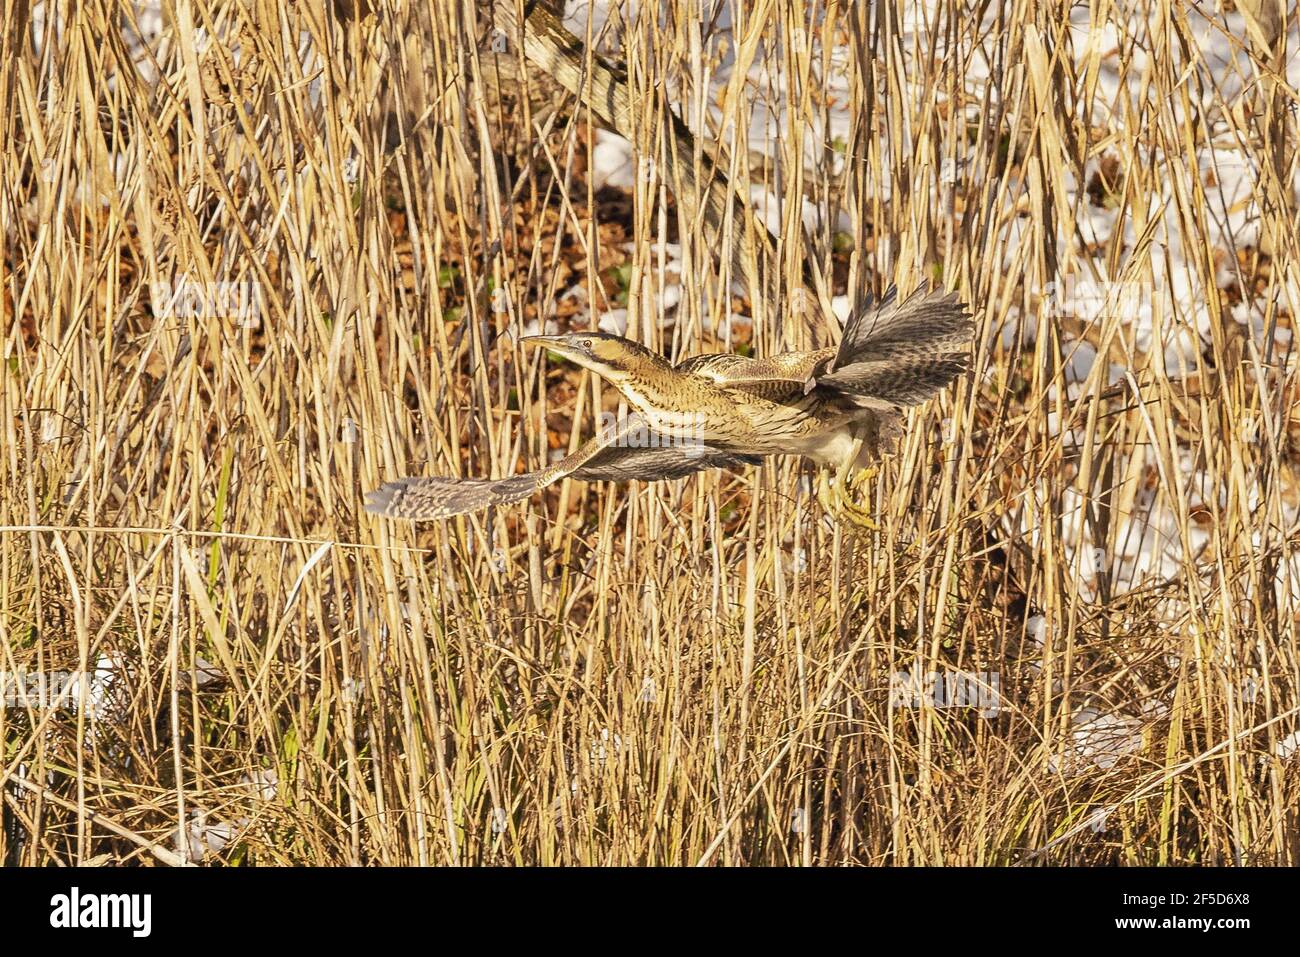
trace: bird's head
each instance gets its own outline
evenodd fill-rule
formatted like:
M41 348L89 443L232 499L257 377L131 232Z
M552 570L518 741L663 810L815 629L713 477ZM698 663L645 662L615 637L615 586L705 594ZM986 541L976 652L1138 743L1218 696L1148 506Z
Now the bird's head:
M592 331L553 336L532 336L523 338L521 342L542 347L615 383L621 381L631 374L650 365L664 364L664 360L640 345L624 338L601 332Z

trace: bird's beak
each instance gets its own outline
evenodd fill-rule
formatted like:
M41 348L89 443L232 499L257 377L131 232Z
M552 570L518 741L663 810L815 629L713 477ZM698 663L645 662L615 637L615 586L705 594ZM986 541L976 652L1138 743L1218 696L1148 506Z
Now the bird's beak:
M552 336L539 335L520 338L520 343L544 348L553 353L567 359L575 361L579 358L579 354L572 344L567 336Z

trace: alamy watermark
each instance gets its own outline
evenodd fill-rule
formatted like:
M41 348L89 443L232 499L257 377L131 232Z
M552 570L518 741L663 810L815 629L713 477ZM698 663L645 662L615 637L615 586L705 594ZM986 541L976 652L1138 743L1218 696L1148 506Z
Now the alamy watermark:
M956 708L976 708L982 717L993 718L1003 709L1000 688L1000 674L993 672L970 672L954 670L924 672L902 671L891 674L890 689L890 708L917 708L929 706L937 709Z
M620 448L678 448L688 457L698 456L706 452L707 418L698 412L656 416L652 419L638 414L626 416L613 412L601 412L598 417L598 434L604 438L607 445Z
M249 329L260 325L262 310L261 284L254 282L232 282L226 281L200 282L183 275L175 280L150 283L151 302L154 314L161 318L223 319L236 321Z
M1092 320L1109 317L1133 317L1144 308L1151 309L1157 295L1154 283L1143 281L1120 281L1094 280L1077 276L1070 276L1058 281L1049 281L1042 289L1043 306L1056 316Z
M20 668L17 672L0 671L0 708L15 708L40 710L77 707L82 699L83 689L92 709L103 697L110 679L99 673L89 673L73 670L31 671Z
M72 886L68 892L51 896L49 925L56 929L101 928L118 928L130 930L134 938L150 937L152 898L149 893L83 893L78 886Z

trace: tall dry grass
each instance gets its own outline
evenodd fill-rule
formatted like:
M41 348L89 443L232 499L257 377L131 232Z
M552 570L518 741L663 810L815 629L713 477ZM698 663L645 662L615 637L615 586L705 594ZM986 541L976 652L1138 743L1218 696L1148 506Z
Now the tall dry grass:
M240 864L1093 864L1296 863L1300 772L1285 747L1297 721L1295 375L1289 352L1243 333L1226 311L1244 296L1285 329L1295 313L1295 91L1259 39L1240 37L1258 71L1239 94L1206 82L1179 1L1138 3L1139 31L1106 0L1091 4L1097 23L1118 20L1119 65L1145 92L1093 117L1106 95L1095 60L1078 64L1063 2L940 3L922 43L903 27L913 4L737 3L737 55L763 50L793 81L772 91L787 118L771 158L750 141L744 89L727 91L707 145L742 198L761 185L784 197L767 291L724 294L743 227L716 238L677 196L682 172L666 162L666 90L702 106L712 69L694 3L610 28L633 98L639 175L627 195L594 190L588 170L596 132L587 110L492 36L485 11L468 0L434 4L164 0L161 37L135 48L136 8L103 0L43 5L4 0L0 107L0 672L100 671L100 707L0 708L0 856L6 863L177 862L187 855ZM649 486L566 485L519 507L423 528L385 524L360 511L362 492L402 473L506 474L582 440L611 390L519 348L508 334L567 313L556 297L579 284L600 312L626 301L631 335L675 355L744 344L760 353L833 341L837 324L820 309L796 306L807 269L830 298L937 280L969 300L982 330L971 377L910 418L906 440L867 491L882 530L858 536L825 520L797 461ZM1105 262L1108 280L1148 285L1157 336L1189 321L1164 290L1175 245L1215 321L1191 370L1169 369L1162 348L1142 349L1122 308L1089 322L1054 311L1044 292ZM1224 259L1207 237L1220 218L1196 150L1228 143L1254 164L1261 239ZM1002 709L890 706L899 672L997 674ZM180 282L258 291L260 315L165 308ZM833 46L848 52L850 134L828 144L823 76ZM1096 187L1120 225L1090 251L1068 182ZM1138 574L1128 536L1150 526L1176 574ZM681 302L671 329L659 320L668 242L681 244ZM798 196L850 213L851 236L800 224ZM1071 339L1087 339L1103 357L1072 390L1066 379ZM753 336L720 344L712 331L734 310L753 317Z

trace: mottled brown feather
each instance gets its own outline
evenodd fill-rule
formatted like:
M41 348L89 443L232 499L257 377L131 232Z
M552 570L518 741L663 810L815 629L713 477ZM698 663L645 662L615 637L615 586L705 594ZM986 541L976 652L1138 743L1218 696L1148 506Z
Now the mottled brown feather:
M541 470L494 480L435 477L402 478L386 484L366 496L365 510L387 517L417 521L441 519L519 501L566 477L589 481L653 481L679 478L705 469L734 468L762 461L757 457L729 452L699 444L684 443L650 432L641 416L632 415L625 418L621 427L594 437L569 456Z
M563 478L622 481L678 478L701 470L755 464L763 455L795 452L838 467L854 463L858 444L868 461L895 448L903 427L898 410L930 399L968 369L974 324L954 294L922 290L899 302L893 289L878 303L857 313L845 324L839 348L781 354L761 359L725 354L696 356L671 367L660 357L633 343L596 333L575 336L587 350L595 339L610 360L597 371L609 378L641 413L624 418L621 428L595 438L559 462L534 472L500 479L405 478L387 484L367 497L366 510L389 517L415 520L438 519L520 500ZM681 428L684 421L696 430L697 442L681 444L650 437L652 428Z

